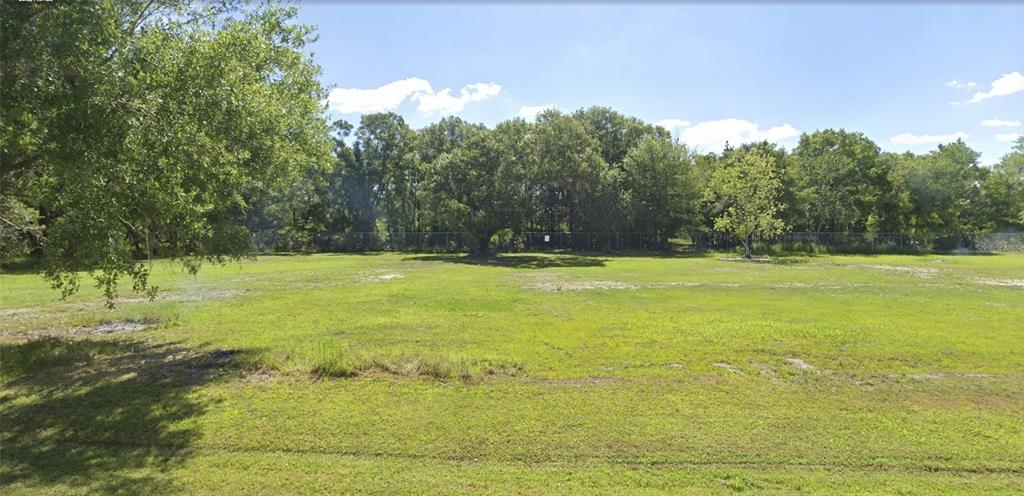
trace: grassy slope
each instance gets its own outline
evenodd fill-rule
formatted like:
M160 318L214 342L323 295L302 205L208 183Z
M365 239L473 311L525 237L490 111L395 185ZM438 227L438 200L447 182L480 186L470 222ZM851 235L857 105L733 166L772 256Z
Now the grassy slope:
M0 480L12 492L261 492L532 493L542 492L729 493L737 491L857 493L1020 492L1024 482L1024 289L983 283L1024 280L1024 256L940 257L819 257L756 265L709 258L673 258L516 255L485 263L447 256L386 254L271 258L205 269L194 279L171 265L158 267L156 278L169 298L155 302L124 302L113 312L100 308L93 290L62 304L35 274L0 275L0 337L4 338ZM155 329L114 337L24 343L25 338L118 318L162 321ZM231 367L214 350L238 350ZM805 371L786 360L795 357L817 368Z

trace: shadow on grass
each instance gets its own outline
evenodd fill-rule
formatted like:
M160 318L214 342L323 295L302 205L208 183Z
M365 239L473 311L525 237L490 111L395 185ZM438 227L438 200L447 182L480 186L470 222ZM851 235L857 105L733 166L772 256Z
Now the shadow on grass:
M127 340L74 340L46 338L25 343L0 346L0 370L4 382L0 405L1 424L0 486L19 484L30 486L69 486L89 493L116 494L160 494L177 492L171 482L156 475L184 462L189 445L201 434L188 421L203 414L210 405L190 397L193 388L219 379L235 351L202 352L175 344L158 344Z
M479 256L460 254L430 254L405 257L402 261L437 261L451 263L484 266L504 267L522 269L535 269L569 267L599 267L605 265L605 259L589 256L564 254L536 255L528 254L516 254L484 256Z
M14 259L0 260L0 274L28 274L40 272L42 268L41 262L38 258L32 257L20 257Z

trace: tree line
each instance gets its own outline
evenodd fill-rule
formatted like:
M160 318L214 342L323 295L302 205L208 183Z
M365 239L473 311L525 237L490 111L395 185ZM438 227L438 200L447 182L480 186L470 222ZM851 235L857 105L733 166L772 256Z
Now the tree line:
M474 236L473 250L485 253L495 235L541 231L647 232L663 245L673 236L720 231L735 234L748 248L754 239L791 230L809 232L878 233L956 233L965 235L1024 228L1024 139L991 168L978 164L979 154L958 139L925 154L885 152L863 133L829 129L803 134L792 151L767 142L728 146L720 153L702 153L674 141L667 130L602 106L566 113L548 109L531 122L513 118L490 128L449 116L418 130L413 129L396 113L364 114L357 127L340 120L332 126L333 160L329 167L312 168L289 188L258 199L246 222L251 230L274 231L278 250L313 250L324 235L343 232L458 231Z
M922 155L886 153L861 133L829 129L806 134L792 151L765 142L728 147L721 153L703 153L674 142L667 130L606 108L594 107L570 113L549 110L530 122L514 118L490 128L451 116L416 131L395 113L363 115L357 125L325 120L320 71L304 48L316 36L314 27L294 23L298 11L270 3L250 4L237 0L109 0L101 2L0 2L0 262L28 255L39 263L46 278L66 295L76 291L82 272L91 273L111 301L120 279L130 279L134 290L152 293L147 258L181 259L192 272L203 263L241 257L250 250L253 232L273 232L279 249L312 249L323 234L349 232L456 231L472 234L474 251L487 252L494 237L531 231L646 232L662 243L678 233L731 232L747 243L783 230L863 232L975 232L1024 228L1024 140L992 168L979 166L977 153L959 140Z

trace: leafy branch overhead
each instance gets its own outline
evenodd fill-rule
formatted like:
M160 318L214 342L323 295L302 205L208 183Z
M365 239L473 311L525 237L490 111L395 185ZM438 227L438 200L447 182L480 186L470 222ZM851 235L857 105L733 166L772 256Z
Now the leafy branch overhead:
M240 8L240 2L128 1L126 2L2 3L3 119L0 193L37 207L45 224L43 255L47 278L66 294L76 290L80 270L95 271L98 283L111 298L121 275L131 277L137 290L148 290L147 269L138 257L186 257L194 269L203 260L221 260L246 253L250 234L238 224L255 192L284 186L311 164L327 163L330 151L326 124L321 116L319 70L301 50L313 34L312 27L292 24L295 10L269 6Z

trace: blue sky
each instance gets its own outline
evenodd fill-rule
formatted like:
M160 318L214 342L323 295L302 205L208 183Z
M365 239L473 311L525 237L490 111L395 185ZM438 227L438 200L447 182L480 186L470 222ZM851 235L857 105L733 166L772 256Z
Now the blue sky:
M653 122L667 122L681 139L706 151L717 149L726 138L733 142L768 138L791 149L799 133L829 127L863 131L885 150L925 152L940 142L961 135L989 165L1009 150L1011 138L1024 130L1024 4L829 4L727 5L658 3L641 5L576 4L468 5L363 5L325 2L301 4L299 21L319 25L320 40L311 47L326 85L332 87L331 114L357 123L361 112L395 110L417 128L450 114L490 125L549 104L566 111L598 104Z

